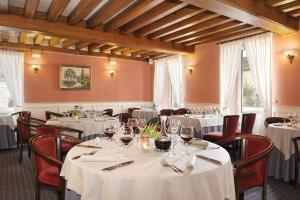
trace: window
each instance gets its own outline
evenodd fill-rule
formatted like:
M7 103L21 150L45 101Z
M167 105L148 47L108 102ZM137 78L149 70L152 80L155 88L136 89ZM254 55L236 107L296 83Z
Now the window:
M242 50L241 69L242 67L241 74L241 78L242 92L241 90L242 95L241 102L242 100L241 108L242 112L246 112L256 110L260 108L261 108L261 104L258 93L252 74L250 70L248 61L247 57L247 53L246 50Z
M14 105L14 104L11 99L9 90L8 90L7 86L3 72L2 68L0 66L0 109L4 109L6 108L13 107Z

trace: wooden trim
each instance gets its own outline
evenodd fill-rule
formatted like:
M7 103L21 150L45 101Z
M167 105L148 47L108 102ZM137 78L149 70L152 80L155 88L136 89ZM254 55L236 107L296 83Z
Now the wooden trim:
M26 42L27 38L27 33L23 32L20 32L19 35L19 43L24 44Z
M44 35L37 34L35 37L34 42L34 44L41 44L44 39Z
M24 12L24 16L28 18L33 18L35 14L37 8L39 4L40 0L26 0L25 5Z
M67 6L69 4L70 0L52 0L52 2L48 10L47 15L47 20L53 22L57 21L58 19L61 15Z
M61 39L61 38L56 37L52 37L49 41L49 46L54 47L60 43Z
M15 15L0 14L0 25L28 30L40 31L40 34L63 38L67 38L79 41L84 41L94 43L101 43L105 42L110 45L127 46L132 48L143 49L152 51L156 51L166 53L194 53L194 47L186 47L182 45L176 45L159 41L154 41L148 40L144 38L138 38L131 35L121 35L117 33L111 33L83 28L84 27L74 26L68 25L64 23L55 23L37 19L30 19Z
M9 32L7 31L2 31L1 34L1 41L6 42L10 41L9 40Z
M65 39L62 43L62 47L65 48L67 48L71 46L75 45L75 44L77 41L69 39Z
M183 2L191 4L202 8L207 9L225 16L235 19L239 19L245 23L250 24L254 26L260 27L266 30L280 34L286 34L293 33L299 30L299 23L298 19L290 17L283 13L278 12L276 9L273 9L265 5L264 2L259 2L252 0L213 0L209 1L203 0L182 0Z

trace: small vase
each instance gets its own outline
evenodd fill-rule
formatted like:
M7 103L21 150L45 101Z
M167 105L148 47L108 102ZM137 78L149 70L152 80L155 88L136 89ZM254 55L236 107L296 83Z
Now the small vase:
M154 139L150 137L146 136L141 136L137 137L137 145L139 150L143 152L152 152L154 148Z

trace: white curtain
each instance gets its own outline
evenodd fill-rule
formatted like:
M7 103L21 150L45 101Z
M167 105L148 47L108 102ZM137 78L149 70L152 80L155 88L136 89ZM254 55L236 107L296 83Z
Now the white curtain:
M237 82L237 78L238 74L241 69L241 58L242 42L240 41L232 41L234 42L229 42L224 44L220 44L220 104L221 112L225 114L232 114L236 112L232 102L233 101L232 97L233 97L235 87ZM237 99L235 99L233 103L237 103Z
M157 108L160 109L164 93L164 86L166 71L167 67L165 58L160 59L154 60L155 71L154 74L154 88L153 86L154 103Z
M14 102L16 107L18 107L22 108L24 105L24 54L25 53L16 51L8 50L1 50L0 48L0 65L3 69L4 76L7 83L8 89Z
M172 88L172 93L174 98L174 102L176 107L181 107L183 102L183 60L181 55L175 55L173 56L167 57L166 60L168 71Z
M272 41L272 37L271 33L266 33L249 38L244 40L245 50L246 48L248 58L249 66L251 72L253 76L260 99L263 109L264 107L264 112L266 116L271 116L272 112L271 87L271 57Z

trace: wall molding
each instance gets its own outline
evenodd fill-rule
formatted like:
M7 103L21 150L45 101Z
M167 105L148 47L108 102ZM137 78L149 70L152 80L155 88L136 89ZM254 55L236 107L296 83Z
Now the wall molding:
M294 113L294 112L298 115L300 115L300 107L298 106L289 106L281 105L277 105L273 107L273 111L272 115L278 116L282 116L285 117L290 113L292 116Z

